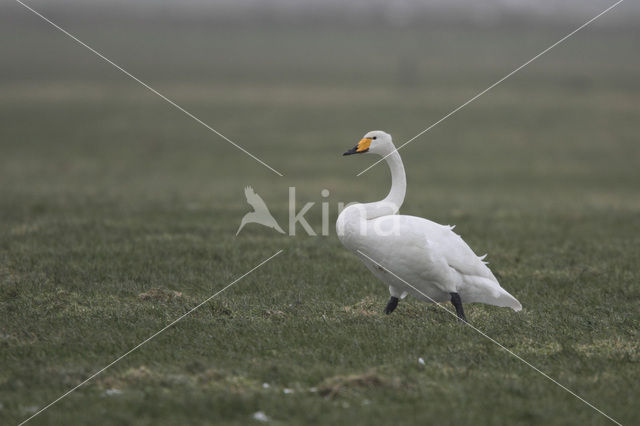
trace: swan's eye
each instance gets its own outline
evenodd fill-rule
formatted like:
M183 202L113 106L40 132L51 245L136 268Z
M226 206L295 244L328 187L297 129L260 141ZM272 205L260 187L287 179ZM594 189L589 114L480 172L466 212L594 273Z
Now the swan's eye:
M373 136L372 139L375 140L377 139L377 136Z

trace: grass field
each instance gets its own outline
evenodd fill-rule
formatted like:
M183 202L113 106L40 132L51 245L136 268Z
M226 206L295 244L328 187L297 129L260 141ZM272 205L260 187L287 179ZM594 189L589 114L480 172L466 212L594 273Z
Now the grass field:
M183 23L160 26L156 22L87 24L62 19L63 26L286 175L280 178L19 7L5 6L16 20L0 27L0 285L0 423L15 425L279 250L283 253L33 420L31 424L249 424L260 410L275 424L608 424L603 416L435 306L407 299L390 317L381 314L389 294L334 236L284 236L253 224L234 236L241 219L248 210L242 188L252 184L284 227L287 220L287 187L296 186L299 202L316 201L307 219L320 231L320 190L330 189L331 222L335 222L338 202L378 200L389 190L387 166L378 166L359 178L354 175L372 162L372 157L340 157L368 130L383 129L402 143L584 21L549 27L419 28L380 31L364 27L213 27ZM523 303L522 313L477 304L466 307L471 323L623 424L640 423L640 269L640 84L637 28L607 29L587 29L402 150L409 184L404 212L452 224L478 254L485 253L502 285Z

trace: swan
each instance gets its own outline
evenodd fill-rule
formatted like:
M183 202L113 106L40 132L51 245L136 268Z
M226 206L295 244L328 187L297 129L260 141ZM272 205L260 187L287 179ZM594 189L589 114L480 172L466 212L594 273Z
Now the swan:
M341 243L355 254L376 277L388 286L391 297L384 311L388 315L397 307L399 299L404 299L408 294L426 302L436 303L451 301L459 319L466 322L463 303L483 303L520 311L522 307L518 300L502 288L482 257L478 257L459 235L453 231L454 226L442 225L420 217L397 214L405 198L406 178L402 160L392 141L391 135L382 131L371 131L362 138L356 146L342 155L365 154L375 154L384 157L390 169L392 182L390 191L384 199L377 202L352 204L342 210L337 219L336 230Z

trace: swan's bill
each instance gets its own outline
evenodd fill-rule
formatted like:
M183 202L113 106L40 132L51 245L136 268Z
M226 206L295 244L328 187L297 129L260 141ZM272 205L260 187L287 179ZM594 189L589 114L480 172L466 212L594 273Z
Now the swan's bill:
M348 151L343 154L344 156L348 155L364 153L368 151L372 141L372 138L364 138L359 141L359 142L355 147Z

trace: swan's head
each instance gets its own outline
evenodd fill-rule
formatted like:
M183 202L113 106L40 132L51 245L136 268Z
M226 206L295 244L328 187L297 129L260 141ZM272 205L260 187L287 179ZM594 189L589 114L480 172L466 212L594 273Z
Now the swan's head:
M344 155L371 153L384 156L392 152L395 148L392 141L391 135L382 131L370 131L360 140L356 146L343 154Z

